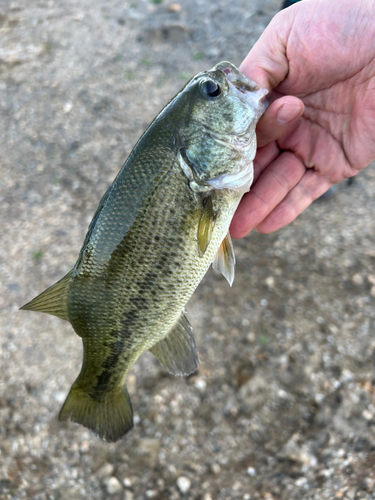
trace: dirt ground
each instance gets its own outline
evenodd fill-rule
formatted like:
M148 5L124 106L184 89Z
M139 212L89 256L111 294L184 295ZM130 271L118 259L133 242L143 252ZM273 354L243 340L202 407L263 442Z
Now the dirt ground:
M315 203L289 227L270 235L253 234L235 244L237 258L236 279L232 290L222 277L210 271L187 306L202 363L197 373L186 379L169 376L149 353L143 354L129 374L127 383L135 411L135 429L118 444L106 444L78 425L57 422L56 415L81 366L81 342L67 322L43 314L17 311L19 307L64 275L73 266L92 215L102 195L151 119L192 75L224 59L238 65L280 6L281 0L222 0L136 1L118 0L1 0L0 5L0 362L0 499L66 500L101 499L125 500L324 499L375 499L375 335L375 172L372 166L359 175L353 186L339 185L333 199Z

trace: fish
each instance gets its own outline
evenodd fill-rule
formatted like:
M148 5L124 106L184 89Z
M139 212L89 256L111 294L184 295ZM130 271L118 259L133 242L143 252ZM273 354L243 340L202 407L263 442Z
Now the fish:
M119 441L133 426L133 409L125 383L126 375L143 351L149 350L170 374L184 376L193 373L199 366L198 350L185 311L186 304L211 264L216 271L221 272L232 286L234 276L235 256L229 232L230 223L241 198L250 188L253 178L253 162L256 152L256 124L266 108L267 91L248 79L230 62L222 62L194 76L156 117L137 143L115 179L103 196L90 224L76 263L68 274L21 308L50 314L70 322L83 344L83 358L81 370L71 388L59 414L59 420L69 420L83 425L107 442Z

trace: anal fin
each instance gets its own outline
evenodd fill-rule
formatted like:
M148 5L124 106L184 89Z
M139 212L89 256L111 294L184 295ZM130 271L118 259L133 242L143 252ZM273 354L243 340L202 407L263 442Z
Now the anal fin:
M229 233L229 231L221 244L213 262L212 266L214 270L220 272L227 280L230 286L232 286L234 280L235 270L234 272L235 264L235 257L234 250L231 238Z
M32 300L20 308L22 310L30 310L47 313L58 317L67 321L69 321L68 303L68 284L72 271L71 271L56 283L47 289Z
M164 339L153 346L150 351L167 370L169 373L182 376L191 374L198 368L200 361L199 362L198 352L194 338L192 334L192 328L184 314L182 313L177 323Z

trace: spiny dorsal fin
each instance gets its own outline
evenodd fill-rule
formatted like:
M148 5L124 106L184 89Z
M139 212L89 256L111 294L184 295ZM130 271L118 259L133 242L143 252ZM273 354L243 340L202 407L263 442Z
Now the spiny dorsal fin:
M167 370L171 374L184 376L193 373L199 366L199 361L198 352L192 332L192 328L184 314L182 313L176 324L164 339L153 346L150 351Z
M217 214L214 210L211 196L208 196L204 201L204 206L200 218L198 226L197 234L198 244L198 252L200 257L203 256L211 240L211 239L217 216Z
M231 287L233 283L235 271L234 272L235 260L235 256L232 242L229 231L221 244L213 262L212 266L214 270L220 272L227 280Z
M56 316L69 322L68 301L68 287L69 279L73 271L70 271L69 273L56 283L47 289L28 303L20 308L22 310L31 310L45 313Z

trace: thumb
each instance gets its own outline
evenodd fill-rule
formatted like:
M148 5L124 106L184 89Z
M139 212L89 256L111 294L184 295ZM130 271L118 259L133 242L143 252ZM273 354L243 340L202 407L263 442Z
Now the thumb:
M239 68L246 76L254 81L263 88L270 90L274 89L278 84L284 80L288 73L289 69L289 64L286 52L286 48L290 32L292 28L295 18L295 14L299 6L296 5L280 12L273 18L268 26L248 54Z

